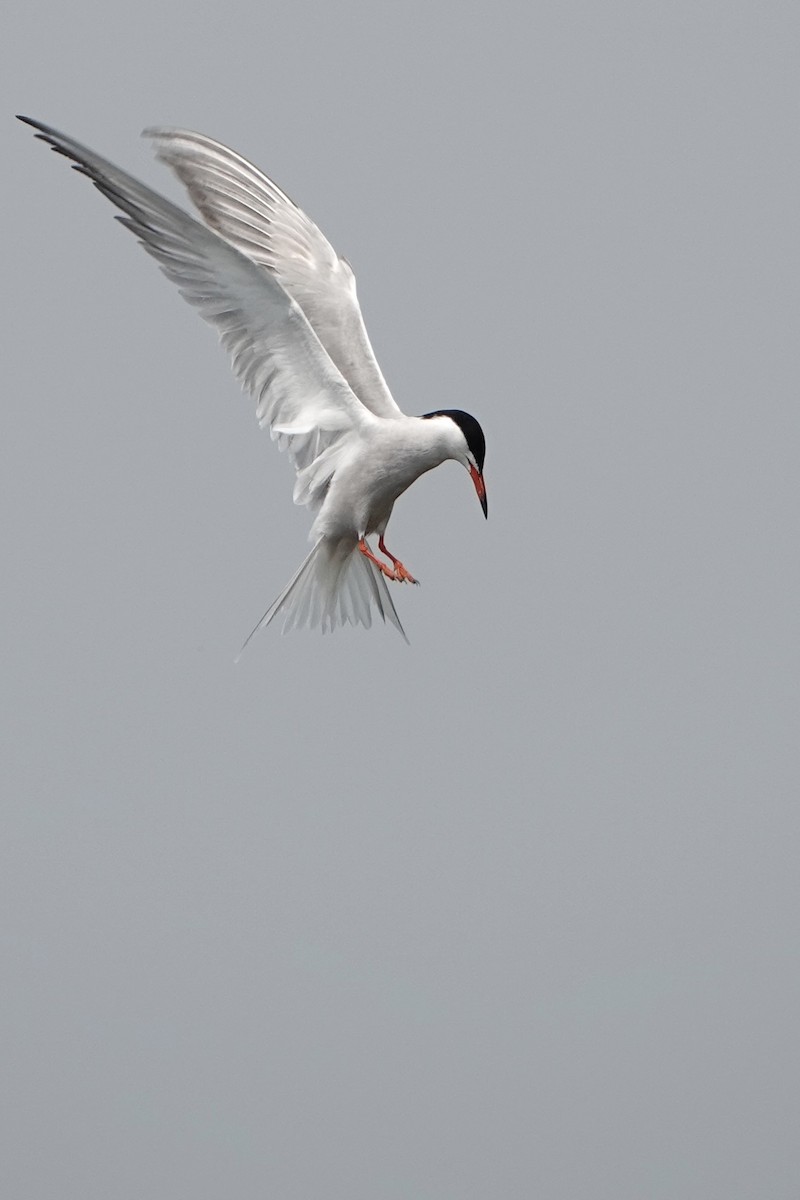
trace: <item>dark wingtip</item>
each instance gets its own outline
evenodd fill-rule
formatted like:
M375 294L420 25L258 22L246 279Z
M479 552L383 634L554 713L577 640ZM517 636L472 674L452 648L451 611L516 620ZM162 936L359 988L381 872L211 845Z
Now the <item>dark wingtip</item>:
M16 114L17 119L38 131L35 135L36 138L43 141L49 145L54 151L66 154L66 151L62 150L55 140L58 136L56 132L46 125L32 118L20 114Z

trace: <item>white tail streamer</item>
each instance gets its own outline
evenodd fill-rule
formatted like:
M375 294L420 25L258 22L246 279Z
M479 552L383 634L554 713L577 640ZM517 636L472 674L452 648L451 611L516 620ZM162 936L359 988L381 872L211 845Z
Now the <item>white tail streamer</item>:
M325 632L346 624L372 626L373 608L383 620L393 624L407 642L406 636L383 576L376 566L359 551L355 540L322 538L318 541L291 580L265 613L242 646L239 657L255 634L280 616L284 617L283 632L306 627L310 629L320 628Z

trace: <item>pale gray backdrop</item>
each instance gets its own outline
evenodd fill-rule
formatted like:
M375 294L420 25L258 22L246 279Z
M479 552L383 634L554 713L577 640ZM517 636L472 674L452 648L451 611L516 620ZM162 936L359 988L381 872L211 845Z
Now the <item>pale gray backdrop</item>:
M265 3L30 3L2 16L4 323L2 432L4 793L2 838L4 1197L22 1200L529 1200L795 1200L800 1193L798 873L798 287L800 14L795 3ZM390 630L259 637L236 666L239 644L306 552L307 514L292 507L290 470L258 427L210 333L112 218L111 206L11 118L17 110L57 125L177 197L181 193L137 136L147 123L185 124L227 141L275 176L355 265L372 340L399 403L412 413L456 405L477 413L487 432L488 525L465 473L451 465L423 479L397 507L391 543L424 585L395 591L412 648Z

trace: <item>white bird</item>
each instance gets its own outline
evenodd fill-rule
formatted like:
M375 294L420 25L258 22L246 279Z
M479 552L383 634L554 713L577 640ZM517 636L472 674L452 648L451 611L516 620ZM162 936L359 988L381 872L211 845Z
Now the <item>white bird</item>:
M205 320L214 326L231 357L234 374L256 401L258 421L290 456L297 472L293 499L313 511L310 554L249 636L281 614L285 630L307 626L328 629L347 623L371 626L373 608L406 638L385 581L417 582L383 540L395 501L420 475L452 458L469 471L485 516L487 503L483 472L486 440L477 419L460 410L442 410L419 417L406 416L394 402L373 353L358 304L353 272L310 219L267 177L235 152L203 135L171 128L149 128L142 135L153 139L157 157L173 169L199 211L204 224L117 167L69 137L28 117L22 117L52 149L66 156L125 215L118 217ZM379 558L366 539L376 533L378 541Z

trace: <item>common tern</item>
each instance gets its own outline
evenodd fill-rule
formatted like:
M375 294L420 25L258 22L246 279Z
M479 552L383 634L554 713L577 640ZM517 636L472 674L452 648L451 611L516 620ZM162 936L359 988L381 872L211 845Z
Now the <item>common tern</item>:
M487 501L483 472L486 439L476 418L458 409L437 410L418 417L405 415L393 400L371 348L357 299L354 273L314 224L267 176L226 146L198 133L163 127L145 129L158 159L170 167L184 184L202 222L72 138L30 118L21 116L53 150L67 157L124 215L117 217L218 334L232 361L233 373L256 402L258 421L290 456L296 471L294 503L307 505L315 516L309 536L313 549L250 635L282 615L285 630L303 627L329 629L348 623L371 626L373 609L406 637L385 581L417 583L402 562L385 546L384 536L396 499L422 474L452 458L469 472L485 516ZM366 541L377 534L377 553Z

